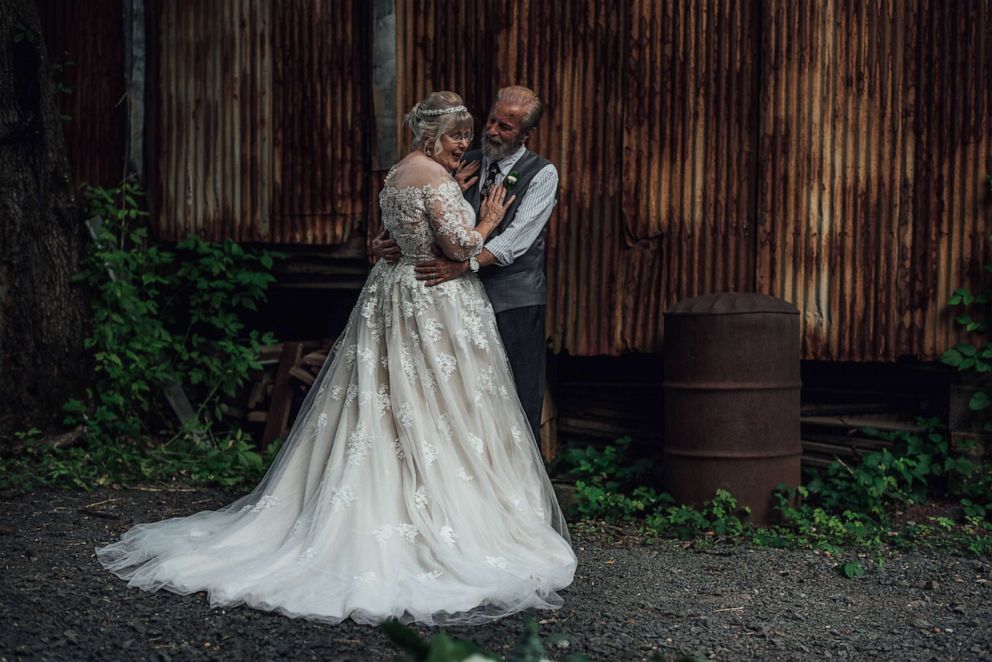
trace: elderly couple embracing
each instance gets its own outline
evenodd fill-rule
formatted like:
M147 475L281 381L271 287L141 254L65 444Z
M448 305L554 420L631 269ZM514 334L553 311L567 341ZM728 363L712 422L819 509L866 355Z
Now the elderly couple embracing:
M349 618L366 624L388 620L451 625L483 622L526 609L551 609L562 605L557 592L571 583L577 565L565 523L536 444L544 388L545 232L556 197L558 175L554 166L525 147L542 114L542 102L530 89L516 86L500 89L485 124L480 151L469 151L475 123L457 93L434 92L415 105L405 119L413 134L413 150L391 168L379 198L385 230L373 243L380 259L372 269L342 335L326 361L273 465L255 490L222 509L136 526L97 553L103 565L138 588L186 593L207 591L212 605L243 605L333 623Z

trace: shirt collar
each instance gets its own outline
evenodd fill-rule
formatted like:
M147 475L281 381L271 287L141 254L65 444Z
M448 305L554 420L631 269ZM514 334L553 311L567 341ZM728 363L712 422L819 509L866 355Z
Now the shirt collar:
M506 175L515 164L523 155L526 149L526 145L521 145L515 152L497 162L501 174ZM485 156L482 170L485 172L491 162L489 158Z

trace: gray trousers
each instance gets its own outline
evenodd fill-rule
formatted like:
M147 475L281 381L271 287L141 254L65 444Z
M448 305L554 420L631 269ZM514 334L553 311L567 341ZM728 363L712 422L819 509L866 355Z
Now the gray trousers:
M545 392L546 366L545 305L538 305L512 309L496 313L497 326L508 357L519 398L533 431L536 442L540 448L540 420Z

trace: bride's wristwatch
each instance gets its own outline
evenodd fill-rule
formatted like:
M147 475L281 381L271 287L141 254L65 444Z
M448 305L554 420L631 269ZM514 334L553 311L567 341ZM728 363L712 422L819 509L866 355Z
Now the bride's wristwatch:
M474 257L470 257L468 261L469 267L471 271L477 273L480 267L478 260Z

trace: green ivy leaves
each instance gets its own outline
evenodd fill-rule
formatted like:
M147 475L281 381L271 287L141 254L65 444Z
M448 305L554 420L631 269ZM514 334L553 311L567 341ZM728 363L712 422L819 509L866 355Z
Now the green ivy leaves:
M948 300L948 306L960 308L961 312L954 317L954 322L967 333L987 334L989 329L989 303L992 298L992 291L986 286L974 293L968 288L959 288L954 290ZM954 367L960 372L971 371L983 375L992 372L992 347L975 345L969 342L960 342L943 353L940 358L941 363ZM975 411L986 410L992 403L992 386L987 379L983 377L982 386L970 399L969 408ZM984 265L984 273L992 273L992 265Z
M280 253L247 249L231 241L215 243L191 235L173 246L151 242L140 202L143 193L129 181L116 188L86 188L91 217L99 217L94 244L76 281L85 283L90 291L92 326L84 342L93 357L94 380L84 399L70 401L64 406L65 423L85 425L86 448L44 457L48 480L70 480L78 486L130 478L168 477L167 470L182 473L193 479L234 484L261 472L263 459L244 436L226 424L224 398L234 396L253 371L261 368L259 353L262 345L274 343L273 335L244 327L242 312L257 310L274 278L270 272ZM180 385L197 408L194 424L178 429L163 393L173 384ZM213 440L207 447L190 441ZM151 439L170 441L146 444Z
M724 490L718 490L713 499L699 509L676 504L671 496L639 483L652 468L650 461L643 459L633 461L627 460L632 439L624 437L605 447L569 448L564 455L564 463L570 467L569 474L576 478L577 509L582 516L589 519L599 519L610 523L640 520L650 534L691 538L708 531L718 535L738 535L745 529L742 517L748 511L739 507L734 496Z
M840 571L843 576L850 579L861 577L865 575L865 570L861 563L857 561L850 561L852 562L847 562L840 565Z

